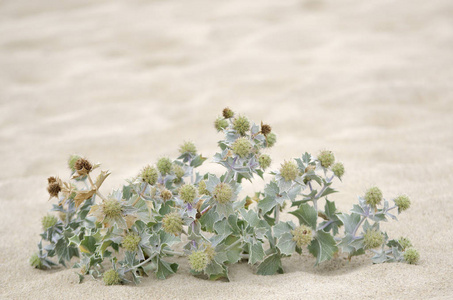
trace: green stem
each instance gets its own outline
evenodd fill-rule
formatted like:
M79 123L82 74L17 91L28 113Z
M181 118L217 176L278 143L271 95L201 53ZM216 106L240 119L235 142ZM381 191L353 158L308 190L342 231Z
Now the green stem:
M232 244L228 246L227 247L225 250L226 251L230 250L232 248L238 244L242 242L242 241L243 240L239 239Z

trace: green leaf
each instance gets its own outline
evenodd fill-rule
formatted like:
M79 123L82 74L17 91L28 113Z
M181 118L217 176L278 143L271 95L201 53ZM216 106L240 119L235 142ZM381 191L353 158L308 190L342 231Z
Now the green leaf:
M158 260L156 272L156 277L159 279L165 279L176 272L178 268L178 264L176 263L171 263L171 264L159 258Z
M269 255L259 266L257 270L257 274L262 275L273 275L277 273L282 274L283 272L280 254L279 253L276 253Z
M92 236L85 236L83 240L81 242L79 246L80 251L86 253L91 254L95 252L96 248L96 239Z
M229 224L227 219L224 219L220 221L216 223L215 222L214 229L218 235L223 236L221 237L225 238L231 234L233 232Z
M292 255L294 252L296 247L296 243L293 239L293 238L292 234L287 232L288 233L285 233L279 238L276 247L280 250L282 254L288 255Z
M335 190L329 187L327 187L322 194L321 194L319 198L325 197L326 196L330 194L338 192L338 191Z
M214 230L214 225L220 218L216 211L212 209L206 213L199 219L200 223L206 228L206 231L211 232L215 231Z
M317 220L318 216L316 211L314 208L307 204L301 204L299 208L298 209L294 211L288 213L292 214L298 218L300 223L311 227L312 229L316 230Z
M345 229L345 233L349 233L352 234L359 223L361 219L361 216L357 214L353 213L349 215L344 213L342 213L337 215L344 225Z
M255 263L263 260L264 258L264 250L261 242L255 242L250 245L249 259L248 263L251 264L255 264Z
M250 209L250 210L241 209L240 212L243 217L251 227L256 227L259 223L260 220L257 214L254 210Z
M258 202L258 208L261 209L263 214L265 214L270 211L278 204L276 200L275 196L266 196L266 197Z
M332 258L334 253L338 251L338 248L335 241L331 235L321 230L318 230L315 235L314 239L308 247L309 252L316 257L316 261L315 266L324 261L328 260Z

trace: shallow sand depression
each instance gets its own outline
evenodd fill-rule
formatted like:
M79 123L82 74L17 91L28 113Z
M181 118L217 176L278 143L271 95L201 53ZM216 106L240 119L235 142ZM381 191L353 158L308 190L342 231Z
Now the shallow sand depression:
M453 7L452 1L316 1L312 0L286 1L166 1L28 1L0 1L0 268L0 299L120 299L138 297L145 299L309 299L379 298L420 299L453 297L453 234L452 230L453 194ZM388 199L405 192L412 198L412 207L396 221L383 225L391 237L408 236L421 255L419 265L397 264L372 265L369 254L348 262L344 255L313 268L315 259L306 253L282 260L286 274L273 276L254 275L255 268L244 263L229 267L230 282L210 282L190 276L187 261L179 258L180 268L177 274L162 282L151 276L138 285L105 287L102 282L89 279L79 285L74 269L59 268L45 272L31 268L27 260L36 249L41 230L40 219L51 207L46 190L47 176L69 177L66 161L69 154L78 152L113 172L102 188L105 193L122 185L125 179L136 175L142 167L165 155L176 158L179 143L191 139L205 156L213 157L220 136L211 125L225 105L257 122L262 120L271 124L279 142L268 152L274 158L271 168L276 169L285 158L299 157L305 150L316 155L320 149L331 149L347 168L343 182L335 181L335 187L341 192L330 196L345 213L369 186L378 185ZM246 186L245 192L260 190L265 183L258 178L254 187ZM206 163L203 170L221 171L218 166Z

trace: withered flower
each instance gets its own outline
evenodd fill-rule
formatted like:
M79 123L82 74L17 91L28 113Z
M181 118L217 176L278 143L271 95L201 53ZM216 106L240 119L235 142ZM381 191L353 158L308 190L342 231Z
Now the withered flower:
M86 175L91 171L93 167L92 165L87 159L83 158L79 158L75 163L74 165L75 169L80 176Z

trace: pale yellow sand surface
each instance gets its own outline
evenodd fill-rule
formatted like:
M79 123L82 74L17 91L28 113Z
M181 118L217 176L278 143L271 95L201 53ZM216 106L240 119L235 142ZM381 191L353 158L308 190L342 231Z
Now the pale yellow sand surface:
M274 299L400 299L453 298L453 4L452 0L410 1L369 0L365 1L268 1L135 0L119 1L3 0L0 7L0 299ZM244 263L230 267L231 282L209 282L190 276L187 262L181 258L179 273L164 281L146 277L141 285L105 287L102 282L90 279L78 285L74 269L61 268L46 272L30 268L27 261L39 241L40 219L50 207L46 190L46 177L54 175L67 177L66 159L70 153L79 153L111 170L112 174L103 187L106 193L137 173L144 166L164 155L176 157L178 145L185 139L194 141L204 156L213 156L220 136L212 127L213 120L226 105L258 122L262 120L272 125L279 142L269 152L274 160L272 168L277 168L284 159L299 156L306 150L315 154L321 149L331 149L347 168L343 183L335 182L340 193L332 195L340 210L347 211L366 188L378 184L389 199L405 192L412 198L413 206L395 222L383 226L392 237L408 236L421 254L420 265L396 264L372 265L368 255L348 261L342 256L315 268L313 258L306 254L284 259L285 274L265 277L254 274L255 268ZM265 183L259 179L254 187L246 186L245 193L259 190ZM220 170L217 166L207 163L204 169Z

